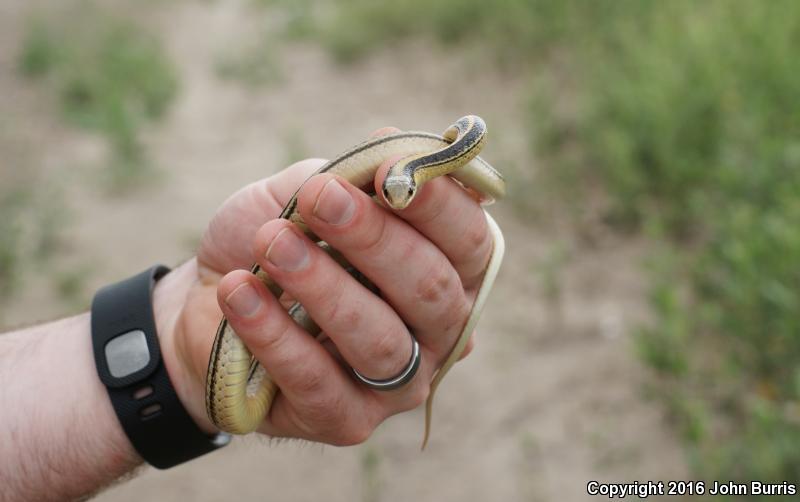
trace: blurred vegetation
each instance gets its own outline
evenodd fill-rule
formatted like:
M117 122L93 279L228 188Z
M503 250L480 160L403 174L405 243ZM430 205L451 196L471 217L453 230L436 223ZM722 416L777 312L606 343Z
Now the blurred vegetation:
M283 156L285 165L291 165L301 159L307 158L311 156L310 150L307 139L304 134L304 132L300 127L293 125L289 125L282 132L282 147L284 152Z
M471 0L380 2L350 0L335 3L306 1L292 6L290 28L320 41L342 62L353 60L369 50L414 35L483 50L499 65L536 74L530 85L531 145L545 166L546 185L572 195L587 194L599 184L609 196L601 219L620 229L647 233L656 244L649 265L653 278L651 302L656 319L636 335L638 353L659 376L657 389L680 424L698 475L708 479L798 480L800 476L800 242L800 64L795 52L800 43L800 4L791 1L623 2L502 0L494 3Z
M37 82L57 106L67 123L101 134L107 141L111 154L105 180L113 191L120 191L144 180L151 171L141 137L143 128L162 117L178 91L176 71L156 40L126 18L99 10L87 2L77 2L81 8L54 9L31 19L25 29L17 60L17 70L23 77ZM36 166L20 166L20 160L9 154L8 167L2 173L3 183L0 187L0 282L0 314L12 292L19 292L26 282L21 280L27 273L41 275L41 270L48 270L46 277L57 297L69 307L84 306L86 283L94 268L82 263L55 263L50 259L68 244L64 236L71 214L60 185L64 180L63 172L44 172ZM3 136L5 149L12 150L13 140Z
M240 81L249 87L254 88L276 84L280 82L283 76L277 52L274 47L279 44L265 34L255 45L237 50L236 54L228 54L218 57L214 68L217 75L222 79Z
M381 2L366 0L259 0L283 13L288 36L316 38L341 62L352 61L377 48L411 37L422 37L479 52L503 70L531 74L529 97L530 141L544 178L525 178L530 185L517 194L556 189L561 196L547 200L587 201L599 185L605 195L601 208L585 205L568 207L570 212L603 211L600 219L620 230L647 234L654 244L647 266L653 279L649 297L655 319L636 333L636 351L659 378L653 389L667 404L680 427L699 478L776 481L800 479L800 229L800 58L800 3L788 0L760 1L550 0L461 0ZM75 15L32 20L18 58L19 72L52 91L67 122L103 134L113 151L111 183L120 188L141 177L147 165L141 130L163 116L177 93L176 71L157 40L129 20L90 9ZM0 189L0 284L14 285L24 256L44 260L57 243L55 231L62 211L43 211L32 226L25 219L36 202L25 186L11 191ZM280 77L274 52L255 49L239 57L219 60L218 74L258 85ZM558 272L567 251L557 246L541 271L544 290L554 299L559 295ZM378 492L380 455L368 449L362 459L365 501ZM54 273L61 296L74 298L81 289L81 272ZM305 150L303 138L289 130L285 139L287 154Z
M19 216L24 207L25 197L21 192L13 192L0 194L0 212L3 216L0 220L0 284L4 285L0 290L0 299L7 298L18 284L21 241L22 240Z
M362 502L378 502L381 497L381 487L380 469L382 461L382 455L379 451L371 447L366 447L362 450L360 458L362 482Z
M21 291L25 284L22 279L29 271L46 269L57 275L63 273L59 270L54 270L50 260L59 250L63 249L65 241L63 227L70 218L69 211L64 208L61 191L50 182L32 174L30 169L24 176L17 176L13 173L3 172L5 184L0 187L0 273L0 322L5 302ZM82 283L76 282L74 289L77 293Z
M59 21L42 18L32 19L17 60L20 72L31 79L44 81L57 98L64 116L69 123L98 132L106 138L113 154L110 164L109 179L112 188L120 189L142 179L148 166L140 135L143 127L162 117L177 92L176 71L157 41L129 20L99 11L87 5L80 14L52 16Z

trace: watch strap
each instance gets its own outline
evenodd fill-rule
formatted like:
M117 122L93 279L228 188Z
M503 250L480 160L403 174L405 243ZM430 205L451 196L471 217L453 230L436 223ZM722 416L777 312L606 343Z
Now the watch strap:
M167 267L157 265L133 277L100 289L95 296L92 305L91 326L94 356L99 377L107 389L111 402L122 427L137 452L150 464L161 470L187 461L224 446L230 441L230 436L224 433L209 436L198 427L179 400L162 359L152 307L152 292L156 281L170 271Z

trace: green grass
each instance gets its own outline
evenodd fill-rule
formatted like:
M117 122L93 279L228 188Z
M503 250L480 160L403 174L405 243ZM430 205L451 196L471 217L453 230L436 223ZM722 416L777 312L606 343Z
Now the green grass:
M0 300L10 297L19 283L19 266L22 259L22 246L23 238L20 220L25 208L27 200L27 194L21 190L0 192L0 212L3 216L0 220L0 284L4 284L0 291Z
M281 81L283 76L279 59L275 50L273 41L266 36L261 42L251 47L246 48L234 54L223 55L218 58L214 67L216 75L221 79L241 82L251 89L275 84Z
M52 280L53 286L56 291L61 302L70 307L75 308L85 308L88 296L87 291L87 282L91 279L94 269L92 266L86 265L81 266L69 265L55 272Z
M800 57L800 4L789 1L620 1L616 2L504 0L493 2L447 0L433 3L416 0L390 3L350 0L325 8L309 7L301 24L342 62L351 61L376 48L410 37L427 37L460 48L479 48L498 64L536 74L530 85L531 146L546 167L544 179L519 178L560 193L563 200L581 201L598 182L609 197L601 219L622 230L646 233L655 244L648 268L652 278L650 301L656 319L635 334L637 352L658 377L657 392L671 411L682 432L698 478L800 480L800 214ZM573 201L572 212L598 211Z
M610 220L646 230L664 240L663 251L653 259L652 307L657 315L656 323L641 330L636 342L643 359L663 377L662 393L676 415L694 455L698 472L707 477L780 480L800 478L800 426L787 413L800 399L795 377L800 367L800 211L800 118L790 104L800 102L800 64L791 55L800 39L799 9L795 3L715 2L693 3L653 4L651 11L618 22L615 31L603 35L587 54L581 53L583 87L576 98L587 105L580 115L563 120L557 127L571 131L583 156L566 167L580 174L598 173L611 196ZM552 162L557 167L563 153L552 147Z
M375 2L368 0L342 0L333 7L320 2L305 0L303 10L298 4L292 7L296 24L305 27L300 33L316 38L326 45L337 59L344 62L355 60L377 47L412 37L421 36L438 40L446 44L492 49L492 59L503 64L516 64L521 59L537 58L547 53L543 46L551 47L562 37L573 36L597 21L613 18L615 13L637 8L637 2L565 2L517 0L502 0L495 2L475 0L429 2L422 0L410 0L402 2ZM285 5L286 1L273 0L269 3Z
M141 141L141 130L164 116L177 91L177 78L175 69L157 40L130 21L89 8L80 16L61 16L58 22L36 18L29 25L18 59L18 67L21 73L32 79L42 81L57 99L63 115L68 122L79 127L100 133L106 138L113 156L109 161L108 178L112 188L123 188L134 181L140 181L148 166L145 151Z
M53 276L58 276L63 273L53 265L52 258L65 246L67 228L71 215L63 200L63 196L58 186L51 180L41 179L33 168L29 167L23 176L10 175L0 187L0 273L0 321L6 302L23 291L25 287L24 279L28 273L40 273L43 269Z
M106 180L111 189L118 191L144 180L151 171L141 136L143 130L164 116L177 91L176 72L157 40L131 22L82 3L80 9L53 11L47 16L31 19L25 31L17 58L17 69L22 76L36 83L45 95L44 100L54 102L66 123L102 135L108 144L111 155L107 161ZM52 259L66 244L65 231L69 224L70 214L59 185L58 172L45 178L33 165L8 178L0 188L0 280L0 300L20 291L25 285L22 277L34 271L48 270L54 290L60 299L71 306L84 305L85 283L89 268L72 265L57 267Z
M374 448L367 446L363 446L361 452L361 457L362 493L362 502L376 502L380 501L381 487L380 469L382 461L382 457L380 452Z
M302 129L293 125L285 127L281 134L281 140L283 151L283 165L290 165L310 156L310 151L307 140Z

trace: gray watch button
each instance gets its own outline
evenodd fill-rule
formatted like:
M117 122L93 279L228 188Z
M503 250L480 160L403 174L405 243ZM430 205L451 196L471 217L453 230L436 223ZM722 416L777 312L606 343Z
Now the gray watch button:
M116 378L123 378L136 372L146 367L150 360L150 354L148 349L146 337L144 332L140 330L134 330L118 336L109 341L105 347L105 358L111 375Z

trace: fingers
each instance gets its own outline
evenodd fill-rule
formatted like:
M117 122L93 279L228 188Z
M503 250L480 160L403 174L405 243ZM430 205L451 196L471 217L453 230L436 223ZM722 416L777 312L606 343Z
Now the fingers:
M327 254L317 246L292 224L285 220L274 220L264 225L257 233L254 246L254 257L263 268L287 293L300 302L328 337L332 339L341 354L350 365L366 376L377 379L389 378L399 373L406 365L411 356L411 347L407 328L391 307L352 277Z
M442 176L427 183L421 188L408 208L395 212L403 219L409 223L438 247L448 258L456 270L465 288L469 289L478 285L483 275L493 247L493 242L483 210L473 196L449 176ZM376 193L381 193L381 187L393 159L387 159L379 169L375 177Z
M265 222L277 217L281 210L304 180L323 165L326 161L322 159L307 159L294 164L286 169L268 178L249 184L227 199L215 215L203 236L197 255L201 277L209 277L209 282L216 283L225 273L238 268L250 268L252 261L250 246L254 234Z
M252 264L253 254L240 252L242 236L257 231L254 247L256 261L292 297L300 301L330 339L323 346L294 323L285 310L258 279L246 271L230 272L219 284L218 301L229 322L281 389L261 430L274 436L295 436L338 444L354 444L364 441L382 420L394 413L420 405L428 395L429 385L438 363L447 356L469 313L472 293L464 289L478 283L492 246L480 206L454 181L439 178L422 189L411 206L397 215L373 203L365 193L330 175L314 176L299 191L299 211L310 228L334 247L380 288L384 298L378 297L344 271L341 266L286 220L265 221L275 217L304 180L325 162L320 160L307 160L264 181L253 184L226 202L224 221L208 230L219 254L207 253L202 260L223 271ZM422 361L418 376L404 388L389 392L376 392L355 382L344 364L375 380L394 376L406 367L411 356L410 328L421 343ZM376 138L399 130L385 127L373 133ZM384 165L375 183L381 183L386 171ZM462 357L473 347L471 340Z
M382 411L364 390L356 385L326 349L297 326L260 281L247 271L239 270L224 276L218 287L218 302L230 324L281 389L262 430L272 435L300 437L337 444L353 444L363 441L382 418Z
M377 424L392 414L417 407L425 400L434 368L432 355L425 352L419 374L407 387L390 392L376 392L356 383L331 352L294 323L280 304L252 274L242 270L232 272L223 278L218 289L219 303L232 327L282 389L261 431L275 436L295 436L338 444L354 444L365 440ZM338 264L286 220L274 220L264 225L257 234L255 243L257 262L292 296L301 302L335 344L339 355L363 374L379 379L392 377L404 369L411 357L409 334L403 323L389 306L346 273ZM299 239L303 249L296 248Z
M373 281L392 306L407 323L420 341L435 351L438 357L445 355L464 323L469 307L460 279L448 260L436 246L405 222L374 203L370 197L343 180L324 174L310 179L299 193L298 208L304 220L314 232L338 250L359 270Z
M277 217L290 198L307 178L325 164L325 159L304 159L269 177L252 183L242 188L225 201L212 220L203 236L197 255L200 275L211 283L216 283L225 273L238 268L249 268L250 255L248 246L254 233L263 223ZM399 132L398 128L384 127L373 132L370 137L378 137Z
M311 337L297 325L258 279L247 271L239 270L230 273L223 278L218 287L218 301L231 326L258 360L265 366L287 396L312 392L339 392L338 388L346 380L340 368L326 351Z

